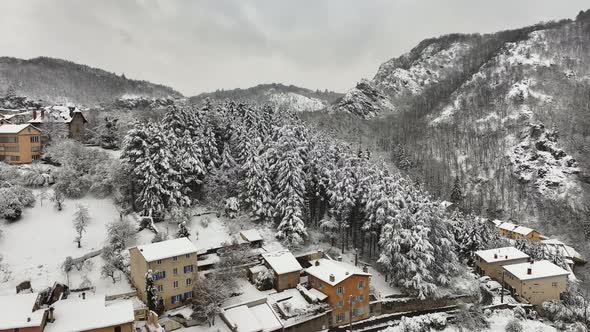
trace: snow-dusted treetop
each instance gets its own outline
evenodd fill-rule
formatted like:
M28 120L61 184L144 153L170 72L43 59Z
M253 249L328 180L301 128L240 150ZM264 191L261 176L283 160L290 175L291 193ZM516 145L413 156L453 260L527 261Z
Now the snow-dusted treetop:
M280 275L283 274L302 270L302 267L290 251L286 250L279 251L261 254L265 260L276 273Z
M305 270L307 273L333 286L338 284L348 278L354 275L362 275L369 276L372 274L364 272L359 268L347 263L325 259L320 259L309 263L313 265ZM332 274L334 276L334 280L329 279Z
M49 332L76 331L84 331L97 329L134 322L134 311L132 301L128 300L117 301L106 306L104 295L98 295L86 299L70 298L53 303L55 322L47 324L44 331Z
M181 238L154 243L143 245L137 246L137 248L143 256L147 262L151 262L157 260L194 253L198 252L197 251L197 247L188 239L184 237Z
M475 254L488 263L493 263L518 259L529 258L529 255L519 250L514 247L504 247L500 248L496 248L487 250L476 251Z
M0 296L0 330L10 330L18 328L22 328L40 326L43 319L45 310L39 310L33 311L39 293L29 293L27 294L19 294L3 296Z
M508 265L504 265L504 269L516 277L520 280L528 280L560 276L566 276L571 273L567 271L547 260L542 260L532 263L524 263ZM529 267L531 270L531 274L528 274Z

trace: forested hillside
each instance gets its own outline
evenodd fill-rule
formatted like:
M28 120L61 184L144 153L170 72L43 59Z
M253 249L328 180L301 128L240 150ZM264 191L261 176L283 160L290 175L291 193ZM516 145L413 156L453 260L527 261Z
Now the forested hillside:
M309 111L316 111L326 109L329 105L342 96L342 94L326 90L322 91L318 90L315 91L290 85L288 86L278 83L262 84L246 89L220 90L213 92L200 94L189 99L194 103L201 103L206 99L217 101L222 101L228 99L238 101L253 102L261 104L269 104L278 108L296 112Z
M47 103L63 103L68 102L88 106L96 105L102 102L108 102L126 95L155 98L174 97L183 97L180 93L169 87L148 82L128 79L123 75L119 75L95 68L59 59L40 57L27 60L7 57L0 57L0 94L10 90L13 94L26 97L31 100L41 100Z
M533 225L550 234L568 235L582 241L588 221L588 201L590 184L590 10L579 14L576 19L545 23L523 28L484 35L451 35L425 40L407 54L383 63L372 80L364 81L333 105L333 114L305 114L305 118L323 127L336 130L350 139L372 144L389 155L390 160L441 199L451 199L452 188L461 193L452 199L461 209L494 218L502 218Z

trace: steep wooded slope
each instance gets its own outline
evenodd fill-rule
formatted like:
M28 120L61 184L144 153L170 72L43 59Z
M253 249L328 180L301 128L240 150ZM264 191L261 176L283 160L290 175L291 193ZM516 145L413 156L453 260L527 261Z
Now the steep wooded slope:
M175 98L182 97L180 93L169 87L152 83L145 81L133 80L99 69L59 59L42 57L26 60L7 57L0 57L0 95L10 89L17 95L26 97L31 100L42 100L48 103L59 103L70 102L89 106L104 102L108 102L126 95L150 97L154 98L171 97Z

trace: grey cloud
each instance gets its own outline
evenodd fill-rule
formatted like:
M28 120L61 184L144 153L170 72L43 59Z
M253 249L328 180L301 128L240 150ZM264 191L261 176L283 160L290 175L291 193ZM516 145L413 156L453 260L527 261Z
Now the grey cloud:
M587 0L554 1L548 0L506 0L490 1L456 0L445 1L395 0L390 1L316 0L283 1L271 0L224 0L202 1L178 0L136 0L76 1L72 0L32 1L7 0L0 2L0 38L3 42L2 55L29 58L42 55L63 58L119 73L123 72L130 77L171 85L187 95L222 88L246 87L264 82L280 82L308 87L342 91L352 86L362 77L371 77L383 61L406 52L422 39L452 32L489 32L531 24L544 20L572 17L587 6Z

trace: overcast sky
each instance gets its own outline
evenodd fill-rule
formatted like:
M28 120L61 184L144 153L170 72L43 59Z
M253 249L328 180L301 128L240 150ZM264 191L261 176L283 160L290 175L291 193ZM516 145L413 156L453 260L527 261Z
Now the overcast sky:
M455 32L489 32L528 25L541 21L574 17L582 9L590 8L589 0L444 0L421 1L417 0L295 0L291 1L271 0L212 0L208 1L174 0L42 1L0 0L0 55L28 58L43 56L62 58L125 75L129 78L143 79L168 85L187 95L223 88L247 87L262 83L279 82L315 89L347 90L363 77L371 78L382 62L406 52L424 38Z

